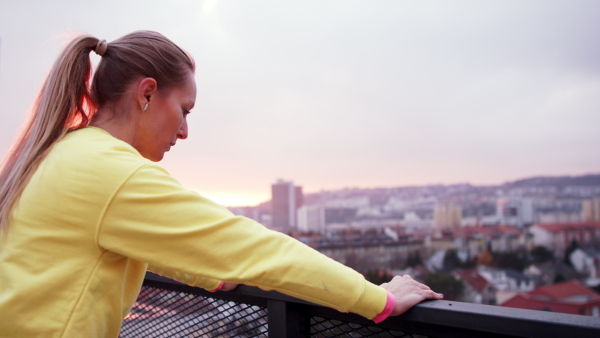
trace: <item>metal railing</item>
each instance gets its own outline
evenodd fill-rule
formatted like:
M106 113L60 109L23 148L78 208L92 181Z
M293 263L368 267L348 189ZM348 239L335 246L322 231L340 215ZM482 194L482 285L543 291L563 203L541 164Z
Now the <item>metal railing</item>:
M600 318L448 301L429 301L419 304L401 316L389 318L378 325L358 315L344 313L309 303L275 292L269 292L241 285L235 291L210 293L202 289L192 287L149 273L146 277L142 290L131 312L124 321L121 331L121 337L324 337L600 337Z

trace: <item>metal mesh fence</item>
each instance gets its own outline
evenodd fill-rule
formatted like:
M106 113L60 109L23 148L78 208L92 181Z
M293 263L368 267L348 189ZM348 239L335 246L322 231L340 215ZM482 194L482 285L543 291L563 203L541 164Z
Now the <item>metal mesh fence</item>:
M312 317L310 321L311 337L319 338L330 337L340 337L344 338L355 337L382 337L380 338L398 337L426 338L426 336L411 334L404 332L392 330L387 330L374 326L367 326L355 323L351 323L337 320L327 319L319 317Z
M125 319L122 326L120 337L124 338L143 337L267 337L267 309L258 306L195 295L182 292L165 290L144 285L130 313Z
M268 309L264 307L183 292L148 286L143 286L141 291L131 311L124 321L121 330L120 338L144 337L268 337ZM313 316L310 320L310 337L320 338L329 337L402 337L425 338L426 336L410 334L405 332L383 329L379 327Z
M347 314L296 300L287 296L242 285L236 291L211 293L197 288L174 282L162 277L149 274L129 315L124 319L120 337L266 337L270 335L275 338L286 337L406 337L418 338L431 337L522 337L529 336L552 337L600 337L600 324L595 317L560 314L548 312L494 307L475 304L441 301L435 303L418 305L402 318L390 318L379 325L353 314Z

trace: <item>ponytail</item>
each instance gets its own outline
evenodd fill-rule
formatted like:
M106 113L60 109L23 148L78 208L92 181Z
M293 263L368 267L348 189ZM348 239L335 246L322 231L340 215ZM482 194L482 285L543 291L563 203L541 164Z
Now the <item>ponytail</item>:
M52 67L31 109L29 117L20 134L6 156L0 168L0 239L4 239L7 230L11 211L24 188L39 165L54 143L61 139L68 132L86 126L97 106L91 99L90 90L91 65L89 53L96 48L99 39L89 36L79 36L69 43Z

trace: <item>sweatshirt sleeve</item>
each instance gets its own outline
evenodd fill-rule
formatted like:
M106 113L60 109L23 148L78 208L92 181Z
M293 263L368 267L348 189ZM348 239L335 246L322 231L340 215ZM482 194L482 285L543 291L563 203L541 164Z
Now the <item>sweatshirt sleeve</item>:
M219 290L222 286L222 281L204 277L200 276L187 274L180 271L169 269L163 266L153 265L149 265L148 270L153 272L159 275L173 279L186 284L198 287L203 288L209 291L215 291Z
M256 286L266 290L276 290L285 294L342 311L356 313L370 319L381 313L386 305L387 293L384 289L365 280L361 274L333 260L287 235L270 230L250 219L234 215L225 208L206 199L196 193L185 189L163 169L153 164L148 164L135 171L115 192L98 227L97 241L100 247L149 264L154 267L177 271L183 274Z

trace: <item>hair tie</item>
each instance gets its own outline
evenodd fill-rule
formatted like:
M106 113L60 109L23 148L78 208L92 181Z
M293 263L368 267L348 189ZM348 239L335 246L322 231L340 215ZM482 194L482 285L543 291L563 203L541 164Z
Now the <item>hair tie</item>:
M107 41L105 40L99 40L94 50L96 54L102 57L105 53L107 49Z

